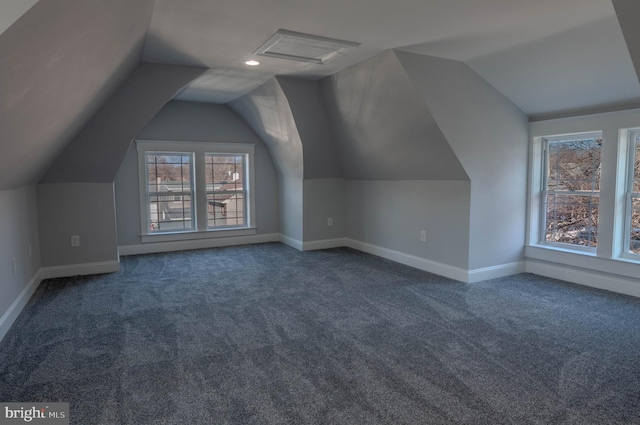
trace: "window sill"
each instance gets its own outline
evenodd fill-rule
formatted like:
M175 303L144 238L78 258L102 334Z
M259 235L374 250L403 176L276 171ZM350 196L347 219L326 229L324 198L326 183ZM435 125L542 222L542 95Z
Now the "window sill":
M572 267L601 273L605 273L615 276L622 276L637 279L640 274L640 261L624 257L610 258L598 257L595 252L579 251L541 245L530 245L525 247L525 256L527 259L540 261L568 267Z
M632 264L636 264L640 265L640 255L634 254L624 253L616 260Z
M532 244L526 248L534 248L538 249L558 252L565 253L595 257L597 256L596 252L596 248L592 248L577 246L565 246L557 244L537 243L539 244Z
M148 234L140 236L142 243L164 242L190 240L219 238L245 236L255 235L257 231L256 227L243 228L231 228L202 231L177 232L171 233Z

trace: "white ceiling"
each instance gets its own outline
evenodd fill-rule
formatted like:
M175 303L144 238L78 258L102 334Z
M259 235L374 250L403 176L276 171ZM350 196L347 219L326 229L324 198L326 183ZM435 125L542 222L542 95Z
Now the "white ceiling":
M640 100L640 87L610 0L351 0L272 0L156 0L143 56L144 61L205 66L213 69L180 95L181 99L223 103L248 92L273 75L289 75L317 79L337 72L391 48L464 61L529 115L542 115L564 111ZM360 47L328 64L320 65L254 56L253 52L279 28L361 43ZM251 58L263 63L251 68L243 63Z

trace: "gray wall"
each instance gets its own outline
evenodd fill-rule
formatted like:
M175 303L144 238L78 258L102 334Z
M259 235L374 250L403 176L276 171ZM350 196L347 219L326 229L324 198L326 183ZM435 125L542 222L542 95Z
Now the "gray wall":
M303 180L298 178L289 178L280 176L278 180L279 195L279 211L280 233L284 236L298 242L303 242L303 213L304 209L303 204Z
M304 242L316 241L330 239L344 238L346 235L346 216L347 212L346 195L346 181L341 178L335 178L331 179L305 179L303 186L303 195L304 199L303 206ZM328 226L327 220L330 216L333 220L333 226Z
M152 64L140 64L121 86L91 119L88 123L69 144L42 179L38 191L38 210L41 233L40 237L43 266L54 266L104 262L117 260L117 239L115 223L115 202L113 190L113 181L134 137L172 97L179 89L204 71L199 68ZM69 237L80 233L81 239L88 242L70 251Z
M37 192L35 186L28 186L17 189L0 191L0 317L2 317L38 271L40 267L40 254L38 234L37 203ZM16 259L16 275L13 274L12 259ZM28 251L31 244L31 253Z
M230 107L238 113L251 127L255 131L268 147L278 174L279 182L279 205L280 231L284 236L301 242L303 238L303 181L304 171L302 142L287 98L277 80L273 78L258 88L246 95L229 103Z
M347 223L347 236L352 239L385 248L459 268L466 269L468 264L469 228L469 207L470 183L463 181L346 181ZM420 233L424 229L427 233L427 243L420 242Z
M332 131L320 83L315 81L284 77L276 78L288 102L303 148L303 169L304 179L302 186L289 184L290 189L301 192L303 200L302 210L298 211L302 218L303 231L301 241L308 242L346 237L346 208L344 194L345 188L337 142ZM327 220L330 216L333 220L333 226L327 226ZM283 216L283 221L291 219Z
M322 93L320 83L316 81L284 77L277 77L278 82L288 101L302 145L303 153L304 179L318 179L342 177L341 165L331 128Z
M228 106L200 103L172 101L161 110L138 135L137 139L237 143L252 143L256 145L254 166L256 190L256 225L258 234L279 233L278 216L278 183L277 174L268 149L248 125L232 110ZM115 179L115 188L118 234L118 246L139 245L141 232L140 215L137 151L133 143Z
M428 107L471 180L469 269L490 267L524 260L526 206L527 169L528 123L526 115L467 66L461 62L397 51L396 53L413 84Z
M46 267L118 261L113 183L54 183L38 185L38 213L42 266ZM71 247L70 235L80 235L80 247Z
M340 232L350 239L467 270L469 257L468 247L469 237L470 185L466 172L393 51L388 51L374 58L320 81L345 179L305 180L304 200L305 241L343 237ZM421 230L427 231L427 243L420 242ZM326 218L333 215L334 227L327 227Z

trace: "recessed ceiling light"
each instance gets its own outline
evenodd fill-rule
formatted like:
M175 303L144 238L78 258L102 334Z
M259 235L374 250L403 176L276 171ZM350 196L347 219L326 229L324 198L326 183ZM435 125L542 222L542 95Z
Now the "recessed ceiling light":
M245 62L246 65L255 66L260 64L260 62L254 60L250 60Z

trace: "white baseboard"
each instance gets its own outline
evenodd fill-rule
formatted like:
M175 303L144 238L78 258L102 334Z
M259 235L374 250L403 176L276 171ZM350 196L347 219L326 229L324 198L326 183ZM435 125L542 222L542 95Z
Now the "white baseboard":
M35 274L6 312L0 319L0 341L2 340L21 312L37 288L42 279L42 268L35 273Z
M119 255L124 256L176 251L211 248L238 245L255 244L259 243L276 242L281 241L281 235L275 233L273 234L260 234L248 236L240 236L217 238L176 241L167 242L149 243L134 245L122 246L118 247Z
M523 273L526 271L526 264L525 260L520 262L515 262L506 264L471 270L468 271L468 277L466 281L469 283L473 283L491 279L499 278L513 275Z
M408 254L377 246L347 238L346 241L346 246L387 259L435 274L463 282L467 282L468 274L467 270L455 267L418 257Z
M303 242L293 238L287 236L280 233L279 237L279 241L291 247L301 251L303 250Z
M111 273L119 271L120 267L119 259L114 261L110 261L80 264L56 266L50 267L43 267L41 270L43 279L75 276L80 275L85 275Z
M311 241L303 242L302 247L304 251L326 249L333 248L342 247L346 246L346 238L337 238L335 239L330 239Z
M640 297L640 280L614 276L597 272L592 270L585 270L565 265L558 265L530 259L526 261L526 272L579 284L605 290L637 297Z

